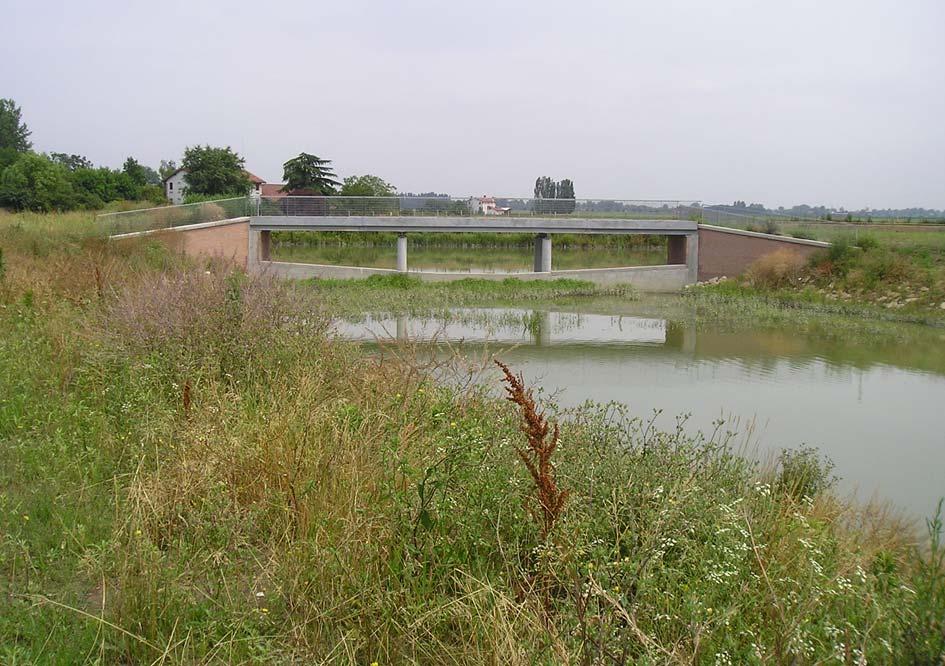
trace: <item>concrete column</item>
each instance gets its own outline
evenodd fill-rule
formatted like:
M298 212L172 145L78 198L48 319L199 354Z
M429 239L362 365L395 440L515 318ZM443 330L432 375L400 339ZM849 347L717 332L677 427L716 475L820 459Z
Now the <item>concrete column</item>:
M536 272L551 272L552 260L552 246L550 234L539 234L536 240L536 246L541 249L537 250Z
M533 272L541 272L541 267L542 263L541 256L542 258L541 236L536 234L534 242L533 267Z
M407 272L407 237L405 233L399 233L397 240L397 270L401 272Z
M686 235L686 255L687 277L687 283L694 284L698 281L699 265L699 239L698 232L694 232Z

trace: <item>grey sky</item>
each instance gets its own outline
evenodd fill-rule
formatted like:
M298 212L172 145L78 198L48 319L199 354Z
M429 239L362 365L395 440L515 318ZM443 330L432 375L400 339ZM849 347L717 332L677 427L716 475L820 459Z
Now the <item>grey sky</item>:
M803 203L858 207L945 206L945 4L942 0L666 1L407 2L183 2L0 0L5 35L0 43L0 97L13 97L22 107L37 149L84 154L98 164L118 166L129 153L154 166L163 158L180 158L185 146L200 143L232 146L245 156L248 169L269 180L281 179L281 162L303 150L333 159L340 175L376 173L406 191L433 190L459 194L528 194L537 175L574 179L578 197L742 199L776 205Z

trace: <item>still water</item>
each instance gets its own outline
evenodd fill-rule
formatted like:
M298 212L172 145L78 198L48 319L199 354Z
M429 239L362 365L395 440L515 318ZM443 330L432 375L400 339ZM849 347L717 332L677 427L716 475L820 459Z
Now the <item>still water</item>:
M738 429L749 453L763 459L805 443L817 447L834 461L842 490L864 500L876 495L916 517L930 515L938 498L945 494L945 331L910 326L907 338L821 335L806 329L717 326L681 316L623 314L620 307L595 311L532 310L519 308L454 310L447 319L382 315L337 323L340 335L374 344L386 338L461 342L469 353L493 352L567 407L589 400L626 402L634 415L645 418L662 409L656 424L670 428L679 414L690 414L687 427L710 432L717 418L727 419L726 429Z
M417 245L408 247L408 267L411 272L446 272L476 274L500 272L508 273L533 271L533 250L526 247L485 248L481 247L426 247ZM395 247L347 245L283 245L274 245L272 252L273 260L289 262L396 269L396 252ZM666 246L656 246L629 249L596 248L591 252L577 248L555 247L553 251L553 269L560 270L666 264Z

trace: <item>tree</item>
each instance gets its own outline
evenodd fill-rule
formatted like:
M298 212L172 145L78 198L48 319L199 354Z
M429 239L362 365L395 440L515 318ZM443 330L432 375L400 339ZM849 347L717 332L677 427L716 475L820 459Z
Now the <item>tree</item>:
M567 214L573 212L575 207L573 182L568 178L557 182L548 177L538 177L535 182L533 207L535 212L544 213Z
M337 177L330 165L332 160L325 160L313 155L302 152L296 157L285 162L283 178L286 182L283 191L302 190L311 190L322 195L329 195L334 193L336 187L340 187L341 183L336 180Z
M155 170L140 163L132 157L128 157L123 164L122 172L128 175L135 184L140 186L149 185L155 185L161 183L161 178Z
M85 157L80 155L52 152L48 155L52 161L61 165L69 171L75 171L79 169L92 169L94 167L91 161Z
M187 172L185 178L190 193L195 194L226 196L244 196L250 191L251 183L244 169L244 159L229 147L224 148L207 146L187 147L181 166Z
M16 209L25 209L43 212L58 209L68 209L74 207L76 203L73 187L69 179L69 172L60 164L54 162L44 155L27 152L21 154L16 161L5 169L0 177L0 204Z
M31 132L21 117L21 110L12 99L0 99L0 151L7 150L12 150L18 153L23 153L31 150L32 145L29 139Z
M553 199L557 198L557 184L549 177L538 177L536 181L534 189L534 199Z
M345 178L339 194L343 196L363 196L386 197L396 196L396 187L388 183L379 177L372 175L366 175L362 176L352 176Z
M158 171L161 181L165 180L175 172L176 172L178 168L175 160L161 160Z

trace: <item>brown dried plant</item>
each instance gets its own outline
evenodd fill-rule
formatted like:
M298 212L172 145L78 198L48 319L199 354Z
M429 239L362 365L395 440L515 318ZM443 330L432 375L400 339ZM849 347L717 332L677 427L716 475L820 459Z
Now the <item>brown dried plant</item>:
M525 387L523 376L514 374L508 366L500 361L494 361L504 373L504 382L508 400L519 406L522 416L522 432L526 435L527 443L526 448L516 446L516 452L528 470L535 486L535 499L538 507L532 507L532 515L539 524L541 541L545 542L562 514L569 492L560 488L557 483L552 457L559 442L559 428L557 423L550 426L543 413L538 410L531 390Z

